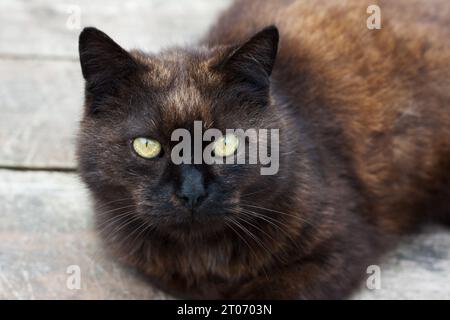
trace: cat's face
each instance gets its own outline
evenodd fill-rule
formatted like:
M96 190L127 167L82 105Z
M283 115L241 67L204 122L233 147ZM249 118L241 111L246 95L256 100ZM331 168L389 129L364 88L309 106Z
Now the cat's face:
M261 164L175 164L172 158L172 151L179 141L173 141L172 134L177 129L185 129L192 134L192 139L198 139L194 132L195 121L199 121L203 132L212 127L224 133L226 129L279 129L280 125L276 111L271 104L269 92L269 78L275 59L279 34L275 28L266 29L256 35L243 45L227 48L202 49L194 52L182 49L171 50L154 56L135 52L128 53L100 31L91 28L84 30L80 37L80 57L83 75L86 80L86 100L78 151L81 171L91 190L110 201L125 199L139 217L150 223L171 228L213 229L224 225L227 215L238 214L243 201L254 203L271 200L266 190L271 189L276 196L278 180L276 175L261 175ZM203 141L199 143L202 150L213 142ZM249 144L248 140L236 138L239 144ZM237 156L231 145L231 150L225 150L233 157Z

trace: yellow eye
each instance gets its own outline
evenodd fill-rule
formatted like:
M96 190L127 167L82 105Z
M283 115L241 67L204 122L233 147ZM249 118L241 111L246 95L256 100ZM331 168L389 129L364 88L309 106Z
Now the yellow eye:
M133 148L137 154L144 158L150 159L155 157L159 155L161 151L161 146L159 142L155 140L147 138L139 137L133 140L132 144Z
M214 149L213 149L216 156L223 157L227 157L235 153L239 145L239 141L238 137L234 134L228 134L215 141L214 144Z

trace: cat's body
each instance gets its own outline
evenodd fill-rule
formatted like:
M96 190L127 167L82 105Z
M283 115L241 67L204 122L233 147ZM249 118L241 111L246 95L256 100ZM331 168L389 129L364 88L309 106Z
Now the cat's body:
M368 3L364 1L253 1L237 1L222 17L197 49L173 49L156 56L134 52L130 56L97 31L88 29L80 39L80 55L87 86L86 109L78 149L81 172L99 206L98 213L99 228L108 246L127 262L141 269L160 286L170 292L187 297L224 298L345 298L359 284L368 266L379 262L379 257L402 233L412 230L428 221L450 221L450 9L445 1L381 1L382 30L368 30L366 24ZM165 142L175 128L191 128L193 120L201 120L217 128L280 128L280 170L275 176L259 176L257 166L228 167L200 166L202 184L210 195L203 206L205 211L235 220L231 226L218 216L207 222L192 223L157 220L157 214L184 212L179 202L170 195L184 179L185 169L171 165L166 152L160 159L147 162L129 155L128 140L144 134ZM280 34L280 47L273 67L278 40L276 29L270 28L247 40L267 25L276 25ZM102 71L102 63L117 67ZM160 143L169 150L171 143Z
M415 210L419 216L424 214L426 205L423 201L430 203L428 192L437 196L435 191L448 192L443 197L449 199L449 181L445 180L441 186L436 185L448 173L450 142L450 6L447 1L411 1L397 0L384 2L356 1L335 2L331 1L284 1L285 5L280 5L278 1L243 1L222 18L210 35L212 43L236 43L267 25L276 24L284 41L281 43L272 79L280 85L281 94L291 97L307 123L318 122L319 135L328 135L327 126L331 126L331 132L339 131L345 140L337 142L340 153L346 153L352 160L352 169L367 192L367 200L372 202L375 209L371 214L384 225L392 230L402 229L407 226L406 220L413 219ZM382 30L367 30L364 13L368 5L378 3L381 9ZM435 199L431 205L434 210L440 201ZM329 115L333 119L327 124L322 123Z

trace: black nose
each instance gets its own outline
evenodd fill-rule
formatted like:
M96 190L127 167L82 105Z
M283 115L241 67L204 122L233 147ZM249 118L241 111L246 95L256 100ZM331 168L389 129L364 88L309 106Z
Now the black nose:
M180 170L180 185L179 190L176 194L183 204L190 208L193 208L197 206L206 198L207 194L204 184L204 179L202 173L192 165L183 166Z
M183 203L185 205L189 208L193 208L199 205L206 197L206 193L202 193L191 192L187 193L178 193L177 195L178 197Z

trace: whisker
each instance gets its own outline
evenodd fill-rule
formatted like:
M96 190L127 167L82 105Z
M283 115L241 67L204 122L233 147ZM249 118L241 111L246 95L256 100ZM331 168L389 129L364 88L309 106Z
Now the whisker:
M107 215L111 214L111 213L125 209L132 208L130 207L135 207L134 203L133 205L129 205L120 207L105 211L102 211L96 212L96 215L101 217Z
M262 192L269 190L267 189L269 188L263 188L265 189L261 189L257 191L241 195L241 199L242 198L252 195Z
M275 242L277 242L277 240L271 235L262 229L258 226L252 223L247 219L246 219L243 217L235 217L239 220L252 226L256 229L264 234ZM284 254L287 254L286 247L285 249L282 245L281 250ZM291 239L287 233L283 232L289 239ZM246 215L246 217L251 217L250 215ZM279 259L282 260L284 259ZM278 256L277 258L279 258Z
M296 241L292 237L291 235L287 233L288 232L281 227L284 226L285 228L289 228L289 226L280 221L277 220L271 217L265 216L256 212L244 209L239 209L241 210L237 210L233 211L233 212L260 219L268 223L282 232L282 234L286 236L292 243L296 245Z
M109 232L109 234L103 236L103 242L106 243L110 243L110 242L115 234L115 229L116 229L120 226L125 225L129 222L133 220L134 217L130 215L134 212L132 211L127 211L118 216L113 217L112 221L109 221L109 223L105 223L102 227L98 226L97 227L98 233L101 234L105 233L105 232L108 228L108 226L110 226L118 222L119 222L119 226L112 226L113 230ZM98 261L98 256L103 249L103 246L99 246L94 252L92 256L92 264L93 264Z
M231 224L237 225L235 224L235 220L225 217L225 222L228 227L246 244L249 249L253 254L257 260L260 260L260 256L259 256L245 239L244 237L240 235L238 231L237 232L235 228L233 228ZM267 278L268 280L269 278L267 272L263 264L262 263L262 268Z
M244 226L239 222L235 220L234 221L236 226L240 228L243 232L247 234L255 241L257 245L264 249L269 255L273 255L272 254L267 248L261 240L252 232L247 228Z
M239 216L235 217L235 218L244 222L250 225L272 239L272 240L276 241L272 236L265 231L261 229L261 228L256 225L252 223L248 220L243 218L244 217L237 217ZM251 216L247 214L247 217ZM237 214L237 211L236 212Z
M276 227L281 228L281 230L286 231L280 227L283 227L289 230L290 226L289 225L284 222L286 221L281 221L272 217L247 209L241 208L242 212L245 213L249 214L254 215L254 216L266 221L266 222L270 223Z
M316 226L309 221L301 217L291 214L276 210L250 204L245 203L241 203L241 206L246 207L254 208L264 210L270 212L278 213L289 217L294 218L300 221L308 224L314 227Z
M134 199L130 197L126 197L128 198L117 199L108 202L104 202L99 205L94 205L94 208L97 210L101 209L115 203L125 201L133 200Z
M108 225L112 225L126 217L132 214L134 211L130 210L132 211L126 211L122 213L115 216L110 217L110 218L100 222L97 225L97 229L99 230L103 230L104 227L105 229Z
M116 234L121 230L132 223L140 219L141 218L135 215L130 216L132 217L127 216L125 220L126 221L124 221L113 229L105 238L105 242L107 243L111 241Z
M124 245L127 240L133 235L136 234L136 235L131 242L132 244L140 238L138 237L151 227L154 225L147 223L144 222L132 232L131 232L121 241L120 246ZM129 247L133 248L134 246L132 245Z

